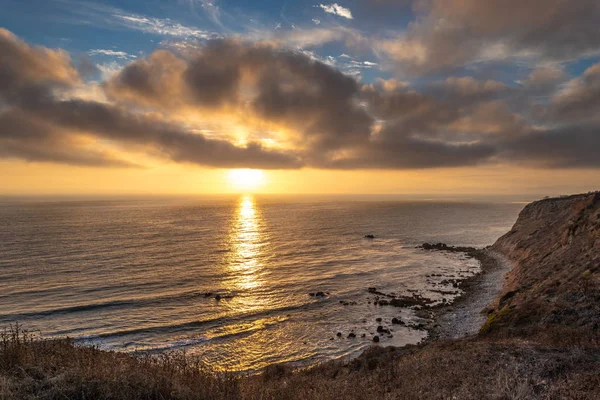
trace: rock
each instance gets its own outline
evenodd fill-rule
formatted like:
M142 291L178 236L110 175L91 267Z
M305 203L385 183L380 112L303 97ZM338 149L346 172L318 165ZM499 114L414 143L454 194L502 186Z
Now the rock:
M350 338L355 338L356 336L356 334L352 332L348 334L347 338L352 339Z
M339 331L336 335L337 337L341 337L342 335L341 331L340 333Z
M365 238L370 239L374 239L375 237L375 236L371 234L368 234L364 236Z
M466 253L471 257L475 255L478 251L474 247L458 246L448 246L447 244L443 243L429 244L431 243L424 243L420 246L416 246L426 250L439 250L443 251L456 252Z
M316 292L315 296L318 297L324 297L325 295L325 293L321 291L317 292Z
M361 338L365 338L366 336L367 335L363 333L361 336Z
M221 297L218 293L215 297L215 300L220 301L221 299Z
M375 287L368 287L368 292L371 293L375 293L377 290L377 288Z
M379 317L377 319L376 317L376 322L380 322L383 320L381 319L383 318Z
M380 333L385 333L390 334L390 330L386 328L382 327L384 326L379 325L377 328L377 332Z
M315 295L315 294L316 293L312 292L308 294L312 297L316 296Z
M213 294L214 293L208 292L207 292L203 295L206 297L211 297Z
M391 322L393 323L391 324L394 324L405 325L404 321L401 320L401 319L394 317Z
M423 297L416 294L411 295L413 296L404 296L390 300L389 304L396 307L402 307L404 308L416 306L427 306L430 301Z
M377 336L374 336L372 340L374 343L378 343L380 340L379 336L375 335Z

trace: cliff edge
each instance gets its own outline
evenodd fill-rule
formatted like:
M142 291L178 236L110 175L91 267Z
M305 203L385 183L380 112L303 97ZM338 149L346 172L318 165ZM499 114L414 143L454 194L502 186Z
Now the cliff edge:
M488 321L482 329L485 333L501 333L505 336L523 336L556 341L591 340L598 338L600 323L600 191L592 193L540 200L527 205L520 213L516 222L510 231L498 239L491 249L503 255L515 265L506 278L502 294L491 309Z

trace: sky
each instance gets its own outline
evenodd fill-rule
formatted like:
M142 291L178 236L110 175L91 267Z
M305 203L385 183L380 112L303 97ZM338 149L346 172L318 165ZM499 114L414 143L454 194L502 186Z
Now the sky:
M454 195L554 195L600 189L600 7L597 0L357 0L324 1L152 0L90 1L64 0L0 0L0 163L0 195L73 194L195 194L252 192L265 193L358 193Z

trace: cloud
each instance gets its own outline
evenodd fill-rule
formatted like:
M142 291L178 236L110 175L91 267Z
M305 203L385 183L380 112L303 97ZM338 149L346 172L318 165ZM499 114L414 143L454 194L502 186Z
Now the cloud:
M30 46L3 29L0 37L0 157L91 166L137 166L141 158L225 168L297 168L374 169L444 168L498 163L546 168L600 168L599 145L600 63L589 68L581 75L557 86L545 103L529 97L533 92L527 86L565 80L560 72L545 70L533 71L524 85L509 86L497 80L458 76L415 85L393 79L364 84L334 66L343 62L370 66L364 62L341 57L327 64L304 52L290 49L274 41L252 42L236 39L203 41L181 52L163 49L129 62L90 91L65 51Z
M315 25L319 25L321 23L320 19L316 18L313 18L312 21Z
M522 83L532 94L543 95L551 93L557 89L558 85L566 81L568 77L564 70L558 66L544 66L535 69L530 73L527 79Z
M566 83L565 87L552 97L549 115L554 121L589 122L590 120L600 122L600 116L598 112L600 108L600 62L585 70L582 76L573 79Z
M343 7L336 3L335 3L327 5L321 4L320 3L318 7L322 8L325 12L349 19L353 19L352 13L351 13L350 9Z
M579 0L576 5L562 0L491 0L487 1L473 0L433 0L413 2L413 10L417 16L404 31L377 40L372 46L382 58L389 60L401 75L424 75L448 71L471 63L490 62L503 62L521 60L532 64L542 61L566 61L582 57L600 54L600 31L596 28L600 17L600 10L596 0ZM398 3L398 8L403 9L406 5Z
M100 166L132 166L131 162L119 159L108 150L104 151L97 150L90 143L107 140L120 149L139 151L178 162L185 162L216 167L299 168L302 163L293 153L267 149L258 143L251 142L243 146L237 146L226 140L207 138L202 134L178 124L171 123L159 117L142 113L114 104L69 97L69 90L81 84L78 73L70 64L70 59L64 52L30 47L6 30L0 30L0 104L4 105L0 112L0 156L43 162L59 162L77 165ZM138 88L144 84L138 82Z
M500 149L502 157L507 160L534 167L553 168L600 168L598 153L600 146L599 126L570 126L545 130L533 130L527 134L519 136L503 144Z
M88 55L92 56L96 55L100 55L119 58L122 59L133 59L137 58L137 56L129 54L125 52L121 51L117 51L109 49L93 49L88 51Z
M116 13L112 15L120 25L133 29L152 34L184 38L211 39L221 36L219 34L212 32L191 27L185 26L169 19L153 18L135 14Z
M19 110L0 112L0 158L14 158L37 162L65 163L80 166L103 167L136 167L134 163L116 158L106 152L99 151L84 143L80 143L71 136L64 134L61 130L42 120L37 119Z

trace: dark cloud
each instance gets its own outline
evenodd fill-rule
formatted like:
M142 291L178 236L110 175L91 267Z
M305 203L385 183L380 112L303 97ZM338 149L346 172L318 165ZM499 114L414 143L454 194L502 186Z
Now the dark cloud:
M61 50L52 50L41 47L32 47L19 39L7 30L0 28L0 98L6 103L26 92L30 92L43 87L61 87L70 85L78 81L79 76L76 70L72 67L70 59L67 53Z
M537 130L517 137L502 144L500 150L504 159L526 165L538 167L555 168L600 168L600 158L599 154L600 144L600 126L568 126L566 127L547 130Z
M302 164L293 154L267 150L257 143L251 143L245 147L238 147L225 140L208 139L202 134L184 130L179 126L141 115L135 115L121 108L97 102L74 100L42 102L26 105L26 110L56 125L91 134L98 137L126 144L180 162L187 162L216 167L245 167L269 169L276 168L299 168Z
M398 125L384 129L381 134L381 138L376 138L368 145L360 149L353 155L338 159L331 160L325 167L347 169L399 169L422 168L451 167L476 165L486 162L496 153L495 147L485 143L466 144L450 143L439 140L425 139L405 134L404 126Z
M314 150L335 148L345 144L367 140L372 119L358 103L357 95L361 86L353 79L332 68L301 54L264 44L252 44L231 40L219 40L210 43L184 61L164 51L157 52L148 58L134 62L127 67L113 80L105 85L107 92L113 99L130 98L133 93L140 104L153 104L160 107L175 103L180 107L218 108L228 106L243 108L247 102L252 112L262 119L286 126L299 133L298 141ZM245 100L243 95L252 96Z
M78 143L71 137L45 121L36 120L29 115L17 110L12 110L0 113L0 158L16 158L30 161L64 163L81 166L126 167L136 167L133 163L117 159L105 153L91 149L87 146Z

